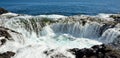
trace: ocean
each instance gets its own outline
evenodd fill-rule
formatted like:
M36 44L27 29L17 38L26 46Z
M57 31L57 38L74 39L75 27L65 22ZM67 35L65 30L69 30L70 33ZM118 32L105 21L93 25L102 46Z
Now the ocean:
M116 50L116 48L120 49L120 14L117 13L120 13L120 0L42 0L18 0L2 0L4 1L0 1L0 7L1 7L11 12L5 13L0 15L0 58L27 58L86 58L115 58L113 57L120 58L120 53L120 52ZM109 47L110 46L115 47L115 51L113 47L113 53L112 51ZM108 49L103 45L102 44L108 45ZM105 53L108 51L110 51L111 52ZM119 54L115 54L118 52Z
M0 1L0 7L2 7L14 13L24 14L35 15L41 15L52 14L67 15L67 16L74 15L78 15L82 14L89 15L96 15L100 13L108 13L106 14L120 13L120 0L19 0L21 1L15 0L2 0L4 1Z

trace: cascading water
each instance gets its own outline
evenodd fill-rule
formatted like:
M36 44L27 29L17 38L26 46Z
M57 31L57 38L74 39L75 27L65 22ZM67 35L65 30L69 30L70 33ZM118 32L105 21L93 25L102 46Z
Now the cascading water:
M111 22L110 20L101 20L104 18L92 17L94 18L89 18L89 16L74 16L69 17L63 16L57 17L59 16L58 14L56 19L56 17L45 16L36 16L20 15L18 16L17 14L10 16L6 14L6 15L1 15L0 20L2 20L4 21L1 21L2 25L3 26L10 29L15 31L19 33L10 32L9 30L10 35L12 35L12 39L15 41L9 41L9 39L5 45L0 47L0 50L1 52L12 51L16 53L14 57L12 58L75 58L75 56L71 54L71 53L67 51L68 49L77 48L81 49L84 48L89 48L94 45L98 45L104 43L110 43L116 40L113 39L119 40L116 37L120 36L120 29L117 25L119 26L117 23L116 26L117 27L112 28L111 25L111 24L106 26L106 23ZM49 55L47 55L46 56L45 51L49 51ZM102 42L100 42L104 40L106 41ZM55 51L50 51L53 49ZM4 16L4 18L2 17ZM109 29L110 27L111 29ZM56 56L57 55L59 56Z

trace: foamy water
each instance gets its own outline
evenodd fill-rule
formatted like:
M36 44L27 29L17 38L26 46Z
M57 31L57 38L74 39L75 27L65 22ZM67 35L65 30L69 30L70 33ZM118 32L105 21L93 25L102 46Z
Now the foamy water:
M11 29L16 31L20 33L21 34L19 34L12 32L9 31L9 32L12 36L14 40L15 41L11 41L7 40L6 44L0 47L0 52L12 51L16 53L14 57L11 58L51 58L51 56L62 54L63 55L67 58L75 58L75 56L71 54L71 53L67 51L68 49L77 48L81 49L84 48L89 48L94 45L99 45L103 43L99 41L101 40L99 39L104 40L104 38L106 43L108 43L114 41L113 39L120 35L120 32L116 32L120 29L111 29L104 32L102 36L98 33L100 33L101 24L96 22L91 22L87 23L83 26L79 21L77 22L72 21L64 22L60 22L48 24L51 22L45 22L45 26L43 22L41 22L42 18L41 17L49 18L55 20L53 19L57 20L61 18L65 19L66 17L67 16L57 15L47 15L31 16L27 15L21 16L17 16L17 14L7 13L9 14L4 14L0 16L7 16L12 14L13 17L11 18L3 18L0 20L5 19L6 19L6 21L2 21L3 25L4 26ZM43 52L48 51L52 49L54 49L54 51L49 54L51 55L47 55ZM112 35L111 37L112 33L114 33L113 36ZM101 15L100 15L101 17L103 16ZM107 33L108 33L110 34L106 34ZM63 57L58 57L61 58ZM103 18L105 18L104 16ZM34 19L31 19L32 18ZM110 33L109 32L110 30ZM109 39L110 38L112 39Z

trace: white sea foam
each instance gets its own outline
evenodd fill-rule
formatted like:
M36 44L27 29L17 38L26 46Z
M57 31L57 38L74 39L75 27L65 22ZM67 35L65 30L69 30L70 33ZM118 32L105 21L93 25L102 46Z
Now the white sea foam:
M2 46L0 46L0 52L2 53L8 51L12 51L16 53L14 57L12 58L51 58L51 56L53 56L57 54L62 54L66 56L66 58L75 58L75 56L71 54L71 53L67 51L68 49L77 48L81 49L84 48L89 48L94 45L98 45L103 44L98 40L105 40L105 42L109 43L113 41L117 38L116 37L120 35L119 28L112 28L107 30L103 33L101 37L100 36L100 32L101 24L100 24L97 22L90 22L86 23L83 27L79 21L74 23L70 21L71 22L63 23L58 23L50 24L52 25L47 24L43 27L41 27L41 25L39 21L40 20L39 17L52 18L54 20L55 18L55 20L59 18L64 18L68 16L56 15L42 15L34 16L26 15L22 15L18 16L17 14L8 13L10 14L3 14L4 16L9 15L17 16L11 18L5 22L3 23L3 27L4 26L11 29L16 31L20 33L21 34L14 33L9 31L10 35L13 37L14 41L11 41L7 40L6 44ZM44 54L44 51L48 51L52 49L54 49L54 51L48 55ZM101 14L96 17L109 18L109 16L104 14ZM30 21L29 19L32 18L39 18L35 21ZM23 21L21 22L21 19L18 18L23 18L22 20L27 20L26 22ZM83 15L82 18L86 17L87 16ZM79 16L75 16L77 17L78 20L79 18ZM5 37L0 37L0 39L4 38ZM33 22L35 23L32 23ZM34 29L35 28L37 29Z
M18 14L9 12L9 13L2 14L2 15L7 16L18 16Z
M62 18L66 17L66 16L53 14L51 15L38 15L41 17L53 18L55 19Z

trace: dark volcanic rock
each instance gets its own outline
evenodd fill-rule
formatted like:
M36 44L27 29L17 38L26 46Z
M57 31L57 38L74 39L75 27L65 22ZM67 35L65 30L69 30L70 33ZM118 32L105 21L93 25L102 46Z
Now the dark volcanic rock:
M1 45L0 43L1 46L5 44L7 40L14 40L11 35L10 32L18 34L22 35L21 34L21 33L15 31L8 28L7 28L0 26L0 37L3 39L0 39L0 41ZM9 31L9 32L8 33L8 31Z
M48 55L54 52L54 49L52 49L48 51L44 51L43 53L47 55Z
M6 43L6 39L1 39L0 42L1 40L1 45L4 45Z
M13 40L11 39L12 37L8 32L8 30L10 29L6 28L0 26L0 37L4 37L1 39L0 38L1 45L0 43L1 46L5 44L6 42L6 40ZM16 32L11 30L10 30L12 32Z
M116 15L111 15L110 17L114 19L115 19L115 21L120 23L120 14Z
M8 28L7 28L0 26L0 37L4 37L8 39L9 41L11 37L12 39L12 37L9 33L8 31L19 34L22 34L20 33L15 31Z
M4 13L8 13L8 11L2 8L0 8L0 15Z
M120 50L117 50L110 46L106 45L96 45L94 46L89 49L86 48L82 49L78 49L76 48L68 50L77 57L75 58L120 58Z
M102 35L104 32L105 31L110 28L114 28L116 24L111 25L113 24L105 24L102 26L101 27L99 31L101 32L98 34Z
M0 53L0 58L10 58L15 55L15 53L10 51L8 51L4 53Z
M6 29L2 28L0 28L0 37L4 37L8 39L12 37L11 36L7 31Z
M60 52L56 52L56 50L55 49L51 49L51 50L44 51L43 53L49 58L69 58L71 57L67 56Z
M52 58L69 58L67 57L61 53L57 53L59 54L55 54L50 57Z

